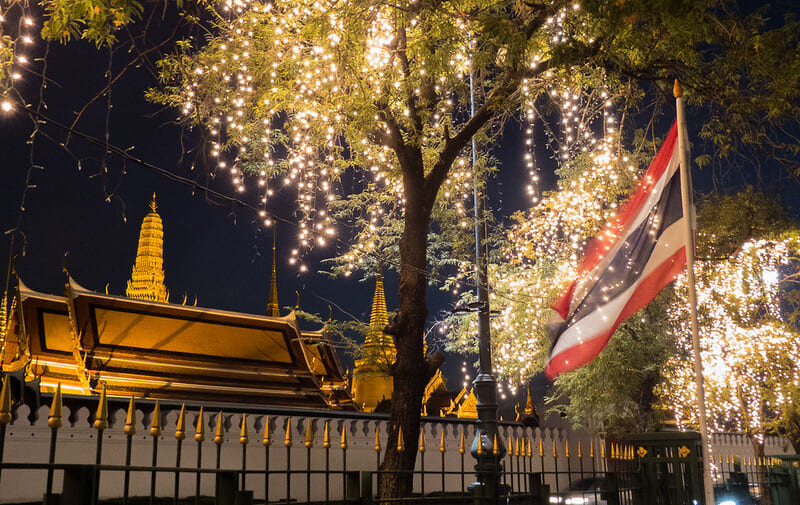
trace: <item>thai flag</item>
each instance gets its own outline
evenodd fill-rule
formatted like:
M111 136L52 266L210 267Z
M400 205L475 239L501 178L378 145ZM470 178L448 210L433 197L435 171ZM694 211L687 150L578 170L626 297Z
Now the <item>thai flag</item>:
M566 289L552 307L553 313L549 328L553 341L545 373L550 380L561 373L573 370L590 362L601 352L620 323L645 306L682 271L686 262L686 230L682 209L677 125L673 125L665 141L641 181L635 193L614 220L607 224L601 233L590 241L575 280Z

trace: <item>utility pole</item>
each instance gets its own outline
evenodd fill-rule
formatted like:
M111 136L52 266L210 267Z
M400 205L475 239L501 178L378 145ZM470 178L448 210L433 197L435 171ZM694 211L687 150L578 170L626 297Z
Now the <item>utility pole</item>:
M500 490L500 479L503 469L501 462L507 451L498 432L496 380L493 375L490 334L490 314L488 284L488 248L486 242L486 223L484 219L485 199L480 190L480 181L475 167L477 162L475 137L472 138L472 161L474 180L473 186L477 293L478 302L476 307L479 325L479 372L473 383L477 401L478 427L470 452L477 460L475 468L478 481L470 486L470 492L477 493L490 503L498 497ZM471 115L475 114L474 86L473 77L470 73L470 87Z

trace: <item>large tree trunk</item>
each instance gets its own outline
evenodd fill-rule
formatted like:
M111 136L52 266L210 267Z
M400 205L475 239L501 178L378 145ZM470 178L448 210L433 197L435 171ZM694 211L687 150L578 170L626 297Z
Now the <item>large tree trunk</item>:
M440 362L428 364L423 349L423 338L427 314L426 299L427 277L427 264L426 257L431 207L425 203L422 181L422 161L420 156L418 160L419 164L411 174L406 170L405 184L406 210L403 235L400 241L400 258L399 307L396 317L386 330L394 337L397 353L395 363L392 368L394 388L391 401L390 420L390 432L383 461L381 465L380 494L381 498L397 498L409 496L413 489L413 471L416 459L419 436L421 403L425 387ZM398 452L397 429L402 428L405 450Z
M757 473L760 495L760 505L773 505L773 502L769 486L769 483L767 467L763 465L765 456L765 452L763 440L758 438L755 434L748 433L748 437L753 447L755 456L757 461Z

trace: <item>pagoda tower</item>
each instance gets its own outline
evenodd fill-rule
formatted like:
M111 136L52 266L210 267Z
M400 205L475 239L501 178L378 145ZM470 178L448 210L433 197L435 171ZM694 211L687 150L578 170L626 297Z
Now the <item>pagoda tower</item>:
M276 241L275 230L273 227L273 247L272 245L273 258L270 290L268 300L266 315L272 317L280 317L280 312L278 300L276 265Z
M390 366L396 361L396 350L392 337L383 332L388 323L388 317L382 275L378 274L370 318L370 325L363 345L360 359L355 360L351 391L355 405L366 412L372 412L382 400L391 400L393 389L393 382L390 373Z
M168 292L164 284L163 255L163 226L161 218L157 211L156 196L154 192L150 206L151 212L147 214L143 220L140 233L136 259L132 271L131 279L127 281L126 296L136 299L159 302L168 302Z

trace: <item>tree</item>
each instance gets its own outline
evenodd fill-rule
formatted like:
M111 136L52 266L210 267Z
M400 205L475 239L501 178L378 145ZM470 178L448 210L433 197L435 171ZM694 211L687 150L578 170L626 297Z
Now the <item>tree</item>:
M354 269L380 255L399 270L399 310L386 332L394 336L398 354L393 370L392 431L382 469L394 478L384 480L383 497L408 495L416 451L396 452L396 436L401 426L408 449L417 446L419 406L425 384L442 359L422 355L426 315L425 290L429 277L430 238L454 236L452 230L470 226L467 187L484 181L489 164L472 167L466 157L472 139L482 149L521 103L535 102L550 94L577 89L606 90L624 108L637 106L646 90L654 97L661 93L659 86L678 76L699 100L719 90L717 79L728 79L726 91L747 88L755 58L730 59L731 48L769 44L768 63L758 62L759 76L774 73L787 83L795 82L799 71L785 56L797 48L797 23L787 21L767 44L762 16L741 16L728 10L733 4L716 2L634 1L618 2L590 1L583 5L559 1L510 2L462 1L339 2L302 0L293 2L226 2L219 5L205 4L207 34L179 42L175 54L159 62L164 87L150 92L151 99L180 109L182 123L212 136L213 172L229 174L236 190L244 192L252 179L266 204L274 189L271 181L278 179L297 190L299 227L297 262L306 248L336 242L336 217L354 224L351 247L339 253L346 267ZM91 24L96 9L70 9L73 0L54 0L47 8L60 23L48 35L59 39L80 33L106 42L113 33ZM761 90L767 103L796 103L798 91L789 85ZM778 126L793 119L790 109L779 109L761 121ZM710 72L721 58L745 78L735 79ZM99 10L110 24L123 23L132 11L126 6L121 12ZM583 133L566 127L567 140ZM474 81L474 100L470 92L470 76Z
M702 226L698 238L698 251L703 253L695 264L701 350L709 426L718 431L740 431L748 435L757 458L764 458L764 435L771 433L783 433L796 440L797 433L792 414L800 400L796 385L800 379L800 331L785 320L779 294L799 268L793 256L800 245L796 228L790 228L778 205L767 196L747 192L739 195L709 200L698 216L698 226ZM665 367L665 381L659 393L681 426L695 426L697 422L692 348L687 303L686 279L683 275L676 283L678 298L669 310L669 317L677 337L678 352ZM766 485L766 475L761 475L762 485Z
M229 171L236 188L245 190L245 174L253 174L264 188L277 175L297 188L300 218L300 245L326 244L336 233L329 203L338 199L332 190L346 178L355 178L356 192L342 204L364 226L354 232L359 240L341 256L352 268L381 247L398 247L399 311L387 330L395 339L398 357L393 369L395 386L391 409L392 433L381 469L397 477L384 481L382 496L406 496L411 490L411 474L394 471L413 469L416 451L397 452L393 440L401 427L408 447L414 447L418 435L419 406L425 384L439 364L440 358L422 356L426 316L427 253L433 217L440 209L451 209L462 225L466 220L465 188L485 175L464 158L472 138L483 139L526 99L534 100L555 87L604 88L636 95L635 79L670 79L677 75L697 89L706 83L705 68L729 40L721 37L720 26L731 29L737 21L711 3L682 4L642 2L571 4L556 2L318 2L302 2L232 5L233 14L222 18L199 50L187 41L177 54L160 62L165 90L151 93L153 99L180 109L186 124L203 127L217 137L211 153L220 158L217 171ZM382 225L400 231L398 244L386 244L381 238ZM474 114L470 113L470 75L474 80Z

